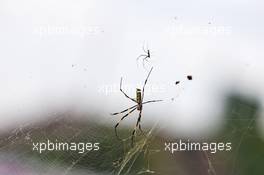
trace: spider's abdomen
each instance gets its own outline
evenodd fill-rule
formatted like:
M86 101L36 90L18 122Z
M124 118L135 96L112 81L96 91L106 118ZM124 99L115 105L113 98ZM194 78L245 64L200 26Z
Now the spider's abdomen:
M142 90L137 88L136 91L136 100L138 104L138 105L137 109L140 110L141 110L142 104L141 99L142 101L141 91Z

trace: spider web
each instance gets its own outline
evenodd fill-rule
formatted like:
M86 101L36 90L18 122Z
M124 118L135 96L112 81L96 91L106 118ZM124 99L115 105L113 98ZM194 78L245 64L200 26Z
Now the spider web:
M0 135L0 174L25 175L35 174L48 175L75 175L89 174L93 175L116 174L177 174L186 175L199 174L203 175L207 174L244 175L250 174L259 175L263 174L264 170L262 163L264 160L264 144L257 130L256 124L259 108L259 104L256 100L249 99L236 95L231 95L226 100L225 124L222 131L213 138L209 138L207 142L232 142L232 151L228 152L218 152L214 154L207 152L197 151L179 152L172 154L164 151L164 142L175 141L181 137L172 138L162 134L158 125L149 129L145 129L145 136L137 136L135 146L131 149L129 140L122 142L118 141L115 137L113 127L104 125L93 120L88 120L87 114L82 115L71 112L62 112L55 115L53 119L49 119L45 122L33 123L28 123ZM32 142L46 141L47 139L65 142L100 142L100 151L86 151L82 154L72 151L46 151L40 154L36 151L32 151ZM121 127L119 131L121 136L128 136L132 133L130 129ZM93 114L97 118L101 117L97 114Z
M119 156L119 152L120 146L116 145L114 147L113 137L112 128L105 127L95 122L83 118L77 114L75 114L68 112L62 112L61 114L57 115L52 119L50 119L46 122L28 124L17 128L1 136L0 145L1 160L3 165L0 169L5 172L12 171L13 174L60 174L64 175L69 174L108 174L105 172L110 172L114 169L111 161L106 161ZM75 151L45 151L41 153L32 150L32 142L45 142L48 140L59 142L68 143L72 142L76 143L83 142L93 142L91 143L99 142L101 146L99 151L86 151L81 154ZM18 169L14 173L15 167Z

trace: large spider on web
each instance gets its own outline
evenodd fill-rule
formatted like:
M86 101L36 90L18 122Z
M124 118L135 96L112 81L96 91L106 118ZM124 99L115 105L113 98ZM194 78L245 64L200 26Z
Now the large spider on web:
M153 69L153 67L152 67L147 76L147 78L146 78L142 89L136 88L136 99L129 97L122 89L122 79L121 77L120 84L120 90L125 96L127 98L136 103L137 104L124 110L120 112L113 113L110 115L116 115L126 113L115 126L115 134L116 136L119 140L123 140L118 136L117 132L117 128L122 120L123 120L129 115L136 110L140 111L139 112L139 113L136 124L132 132L131 139L131 145L133 148L135 133L136 135L136 130L138 129L143 133L140 122L141 122L142 113L143 105L145 104L163 101L161 100L152 100L143 102L144 97L145 87L147 83L149 77ZM142 93L141 91L142 90Z

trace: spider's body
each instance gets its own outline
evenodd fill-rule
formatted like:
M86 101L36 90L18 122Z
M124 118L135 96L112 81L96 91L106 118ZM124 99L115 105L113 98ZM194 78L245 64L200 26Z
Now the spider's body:
M152 100L143 102L144 96L144 94L145 86L149 77L151 73L153 68L151 68L150 72L149 72L147 77L145 81L142 89L137 88L136 91L136 99L129 97L122 89L122 79L121 77L120 84L120 90L125 96L127 98L136 103L137 104L124 110L120 112L114 113L112 113L112 115L116 115L121 114L127 112L120 120L115 126L115 133L117 137L117 138L121 139L118 136L117 132L117 128L122 120L124 119L130 114L136 110L140 111L139 112L139 115L137 119L137 122L134 129L133 129L131 138L132 140L131 144L132 144L133 147L133 143L136 131L138 128L141 132L142 131L141 129L140 120L141 122L143 104L145 104L149 103L163 101L161 100Z
M139 112L142 108L142 100L141 89L137 88L136 91L136 96L137 106L137 110L139 110Z
M147 53L147 58L150 58L150 50L148 48Z

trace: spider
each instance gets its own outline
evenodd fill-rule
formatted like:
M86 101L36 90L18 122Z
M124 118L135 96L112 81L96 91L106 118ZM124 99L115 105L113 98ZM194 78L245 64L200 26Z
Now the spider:
M146 69L145 66L145 61L149 62L147 61L150 61L147 59L150 59L151 55L150 54L150 50L149 49L145 50L144 45L143 48L142 48L144 52L144 54L142 54L137 57L137 63L141 57L143 62L143 64L142 62L144 69Z
M120 140L123 140L118 136L117 132L117 128L122 120L123 120L130 114L136 110L140 111L139 112L139 116L138 116L136 124L132 132L131 139L131 145L133 148L134 139L137 128L138 129L143 133L140 122L141 122L142 113L143 105L146 104L154 102L159 102L163 100L152 100L143 102L144 96L145 87L147 83L149 77L153 69L153 67L152 67L148 74L146 79L145 80L142 90L138 88L136 90L136 99L134 99L128 96L122 89L122 79L121 77L120 84L120 90L124 95L127 98L136 103L137 104L133 106L121 111L121 112L112 113L111 115L116 115L121 114L127 112L120 120L115 126L115 133L116 137Z

